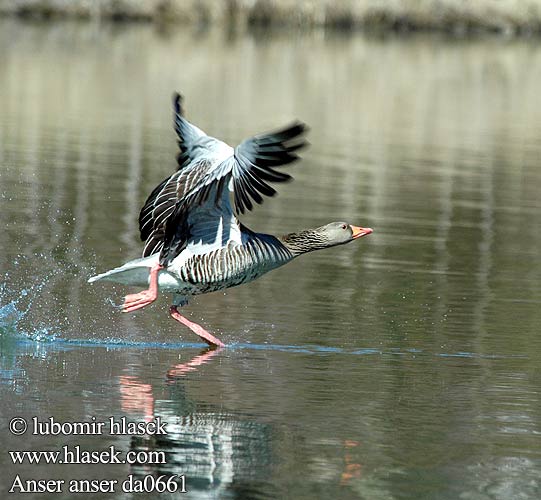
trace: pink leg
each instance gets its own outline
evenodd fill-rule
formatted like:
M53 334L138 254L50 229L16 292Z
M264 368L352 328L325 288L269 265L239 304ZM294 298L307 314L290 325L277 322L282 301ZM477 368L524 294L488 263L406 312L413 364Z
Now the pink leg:
M179 313L177 307L173 305L170 308L170 314L172 318L178 321L186 326L199 336L208 344L212 346L224 347L225 345L218 339L208 332L202 327L196 323L192 322L183 316Z
M127 295L121 310L124 312L131 312L142 308L148 305L157 299L158 293L158 273L164 267L157 263L157 264L150 268L150 279L149 288L138 293Z

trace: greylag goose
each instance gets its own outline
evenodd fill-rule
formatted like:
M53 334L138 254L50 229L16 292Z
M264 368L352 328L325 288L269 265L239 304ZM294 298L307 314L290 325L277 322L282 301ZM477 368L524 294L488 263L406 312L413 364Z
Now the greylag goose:
M222 342L200 326L181 315L178 308L187 304L189 297L228 288L249 282L307 252L344 244L371 233L373 229L354 226L344 222L333 222L324 226L278 237L251 231L238 220L236 214L243 213L263 201L262 195L273 196L276 191L267 183L288 181L292 176L274 169L298 160L296 152L306 144L304 137L306 126L298 121L283 129L258 135L245 140L234 149L225 143L208 135L185 119L180 95L173 95L174 124L180 150L177 158L178 170L162 181L150 194L140 213L139 224L141 240L145 242L142 258L130 261L122 266L90 278L89 282L108 280L130 285L149 286L146 290L126 296L122 309L126 313L138 310L154 302L160 290L174 294L170 314L174 319L187 326L211 346L225 346ZM235 214L230 201L230 191L234 194Z

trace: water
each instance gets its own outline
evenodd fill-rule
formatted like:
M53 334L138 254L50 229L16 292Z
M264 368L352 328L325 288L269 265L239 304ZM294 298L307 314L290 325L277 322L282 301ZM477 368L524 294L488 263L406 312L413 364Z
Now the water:
M125 480L130 475L185 474L187 498L538 499L541 494L541 376L540 199L541 107L538 102L541 50L536 43L486 39L455 42L437 38L373 39L360 36L237 34L180 29L162 33L149 26L107 27L82 24L35 25L0 22L0 217L3 230L0 260L0 431L4 448L0 455L2 496L20 478ZM140 255L136 215L147 193L174 168L175 143L171 125L170 95L176 88L185 94L188 115L206 131L234 144L247 136L300 118L312 126L303 162L290 168L296 180L242 221L255 230L280 234L340 219L375 228L374 234L348 245L308 255L250 285L194 299L185 313L218 335L230 347L210 352L194 336L167 317L168 296L143 311L124 316L116 309L127 289L109 284L86 284L87 277ZM15 416L62 422L106 422L111 417L147 423L158 417L168 425L166 436L91 435L12 435L7 424ZM66 445L88 450L165 451L166 464L14 465L7 450L57 450ZM117 484L115 498L158 497L124 493ZM88 493L80 498L109 498L108 493ZM66 487L55 498L74 498Z

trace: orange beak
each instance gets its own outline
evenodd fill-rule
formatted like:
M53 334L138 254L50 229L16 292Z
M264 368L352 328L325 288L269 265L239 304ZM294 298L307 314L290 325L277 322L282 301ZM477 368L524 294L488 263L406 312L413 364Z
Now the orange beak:
M366 235L370 234L374 231L370 228L366 228L350 225L350 227L353 233L352 237L355 239L359 238Z

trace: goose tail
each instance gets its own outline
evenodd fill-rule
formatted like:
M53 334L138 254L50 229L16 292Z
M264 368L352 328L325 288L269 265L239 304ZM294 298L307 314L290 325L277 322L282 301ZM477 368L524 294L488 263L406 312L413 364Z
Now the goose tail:
M92 283L98 281L109 281L129 285L144 286L148 284L149 272L150 268L159 260L159 252L148 257L133 260L128 262L121 266L100 274L93 276L88 279L88 283Z

